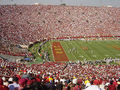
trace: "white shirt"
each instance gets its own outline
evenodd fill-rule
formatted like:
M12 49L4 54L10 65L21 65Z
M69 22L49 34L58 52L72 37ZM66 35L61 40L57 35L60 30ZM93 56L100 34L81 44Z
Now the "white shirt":
M74 84L77 84L77 79L76 78L72 80L73 85Z
M92 85L87 88L84 90L102 90L96 85Z

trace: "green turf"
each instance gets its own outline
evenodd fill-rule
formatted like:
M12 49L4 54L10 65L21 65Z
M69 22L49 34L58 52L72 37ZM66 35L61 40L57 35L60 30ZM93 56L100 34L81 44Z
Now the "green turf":
M55 60L53 60L52 47L50 40L49 42L48 42L42 46L41 50L41 54L43 51L47 51L49 55L50 60L53 61Z
M39 47L41 43L36 43L38 44L34 44L31 48L27 49L34 55L36 59L35 62L30 62L30 64L37 63L38 62L42 62L41 56L40 56L38 52L39 48Z
M120 41L86 41L88 42L84 41L76 40L74 41L60 41L60 42L66 53L69 59L70 60L74 61L79 60L85 60L83 59L90 60L96 60L100 59L98 60L103 59L109 57L116 58L114 57L119 58L120 58L120 45ZM117 47L117 49L115 48L113 47ZM70 53L70 49L72 50ZM119 50L117 50L118 48Z
M62 41L58 40L58 42L60 42L65 52L69 59L69 60L73 61L80 60L99 60L109 57L116 58L120 58L120 41L115 40L117 41L86 41L88 42L79 40L67 41ZM43 51L48 51L50 60L53 61L54 61L52 50L52 42L53 42L55 41L50 41L48 42L44 45L42 46L41 51L41 55ZM38 46L41 44L36 44L38 45L34 45L30 50L31 51L34 53L38 61L39 61L40 57L38 53L37 54ZM116 47L118 48L115 48Z

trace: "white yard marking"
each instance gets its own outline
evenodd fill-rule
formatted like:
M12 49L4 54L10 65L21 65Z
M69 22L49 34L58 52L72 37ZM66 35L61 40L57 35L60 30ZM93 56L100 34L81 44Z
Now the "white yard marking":
M104 56L108 56L110 55L106 55Z
M75 55L71 53L73 57L74 56L76 59L77 61L77 59ZM63 43L67 46L65 47L69 47L69 45L67 45L65 42ZM71 44L72 44L72 43L71 42Z
M91 55L94 57L96 57L96 55Z
M117 56L120 56L120 54L117 54Z
M83 56L78 56L81 57L85 57Z

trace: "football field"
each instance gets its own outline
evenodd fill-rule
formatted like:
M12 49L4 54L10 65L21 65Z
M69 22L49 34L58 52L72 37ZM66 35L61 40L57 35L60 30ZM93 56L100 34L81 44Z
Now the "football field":
M72 41L66 40L66 41L64 40L60 41L62 40L58 40L54 41L50 41L45 44L42 49L48 51L49 55L51 61L55 61L54 59L54 55L52 49L52 43L57 41L58 43L59 41L65 53L69 60L69 61L88 60L100 60L102 59L111 57L112 58L120 58L120 41L115 40L113 41L88 41L74 40L70 40Z
M75 60L86 60L84 59L89 60L98 60L110 57L114 58L117 57L115 58L120 58L120 41L86 41L88 42L84 41L76 40L74 41L60 41L60 42L66 53L69 59L70 60L74 61Z

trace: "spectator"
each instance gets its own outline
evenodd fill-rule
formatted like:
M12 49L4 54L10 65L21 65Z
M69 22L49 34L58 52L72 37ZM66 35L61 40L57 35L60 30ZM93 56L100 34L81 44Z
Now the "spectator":
M112 79L110 82L110 85L108 85L108 89L111 90L116 90L115 84L114 86Z
M7 86L3 85L3 81L0 77L0 90L9 90L9 88Z

